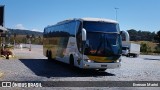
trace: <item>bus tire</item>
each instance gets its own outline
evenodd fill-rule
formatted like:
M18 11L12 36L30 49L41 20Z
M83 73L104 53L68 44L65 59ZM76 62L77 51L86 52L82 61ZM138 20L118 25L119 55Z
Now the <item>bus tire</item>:
M69 62L70 60L70 65L73 66L74 66L74 58L72 54L71 53L69 60L70 58Z

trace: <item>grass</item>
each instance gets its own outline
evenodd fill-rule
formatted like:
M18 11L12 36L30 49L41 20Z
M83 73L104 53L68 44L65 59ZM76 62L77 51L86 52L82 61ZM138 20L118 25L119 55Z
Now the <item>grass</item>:
M159 44L158 43L154 43L149 41L131 41L131 42L139 44L144 43L146 43L150 48L151 46L151 50L152 52L155 51L155 47Z
M156 43L149 41L130 41L133 43L139 44L143 43L147 45L147 46L151 48L151 52L144 52L146 53L142 52L141 53L141 54L148 55L160 55L160 53L153 53L156 51L155 47L158 46L158 43Z

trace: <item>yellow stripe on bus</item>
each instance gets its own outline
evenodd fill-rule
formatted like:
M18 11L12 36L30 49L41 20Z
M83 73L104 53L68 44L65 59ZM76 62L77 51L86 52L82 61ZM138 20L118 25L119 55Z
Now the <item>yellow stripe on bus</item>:
M113 62L114 60L108 57L104 57L96 56L88 56L89 59L97 62L106 62L104 63L109 62Z

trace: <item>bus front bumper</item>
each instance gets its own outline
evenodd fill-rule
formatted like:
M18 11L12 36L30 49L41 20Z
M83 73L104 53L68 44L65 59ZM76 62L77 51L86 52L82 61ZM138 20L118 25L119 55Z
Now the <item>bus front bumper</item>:
M112 63L94 63L88 62L84 62L83 64L83 68L86 69L111 69L118 68L122 65L121 64L120 62Z

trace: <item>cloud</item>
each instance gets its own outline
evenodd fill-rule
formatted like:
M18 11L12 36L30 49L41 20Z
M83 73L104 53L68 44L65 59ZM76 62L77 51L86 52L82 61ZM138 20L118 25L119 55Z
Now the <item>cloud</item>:
M15 27L15 29L24 29L22 30L27 29L22 25L24 24L17 24Z
M29 30L34 31L43 32L40 30L35 28L31 29L29 29L23 26L25 25L22 24L17 24L16 26L15 24L15 29L24 30Z
M39 31L40 33L40 30L38 29L32 29L32 31Z

